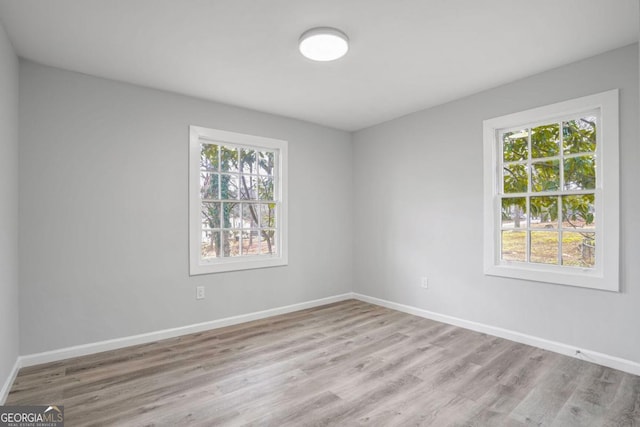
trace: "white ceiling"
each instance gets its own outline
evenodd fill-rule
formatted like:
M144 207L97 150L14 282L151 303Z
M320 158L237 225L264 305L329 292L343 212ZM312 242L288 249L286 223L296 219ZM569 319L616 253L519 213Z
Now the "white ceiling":
M18 55L43 64L310 121L346 130L356 130L638 41L639 28L639 0L217 0L0 0L0 17ZM350 53L333 63L315 63L300 56L296 44L301 33L314 26L332 26L343 30L351 39Z

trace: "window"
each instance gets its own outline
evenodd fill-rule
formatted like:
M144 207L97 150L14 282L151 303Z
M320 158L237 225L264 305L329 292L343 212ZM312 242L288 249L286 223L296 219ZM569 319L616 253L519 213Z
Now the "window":
M485 215L485 274L615 291L619 290L618 273L619 218L618 161L618 90L607 92L504 116L484 121Z
M189 183L190 205L190 271L191 275L287 265L287 227L286 216L287 174L287 142L279 140L200 127L190 126L190 176Z

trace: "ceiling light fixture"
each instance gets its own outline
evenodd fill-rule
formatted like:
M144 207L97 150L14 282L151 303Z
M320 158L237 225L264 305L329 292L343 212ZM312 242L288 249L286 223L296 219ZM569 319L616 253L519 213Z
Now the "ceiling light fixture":
M299 49L302 55L314 61L332 61L340 58L346 54L349 49L348 37L341 31L337 29L328 27L319 27L308 30L302 34L299 40Z

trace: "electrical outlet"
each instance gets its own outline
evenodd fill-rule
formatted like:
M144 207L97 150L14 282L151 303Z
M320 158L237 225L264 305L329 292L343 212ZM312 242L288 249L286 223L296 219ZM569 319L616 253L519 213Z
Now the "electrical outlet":
M426 277L421 277L421 281L420 284L421 288L426 289L428 289L428 278Z
M205 287L203 286L199 286L197 287L196 288L196 299L200 300L205 298Z

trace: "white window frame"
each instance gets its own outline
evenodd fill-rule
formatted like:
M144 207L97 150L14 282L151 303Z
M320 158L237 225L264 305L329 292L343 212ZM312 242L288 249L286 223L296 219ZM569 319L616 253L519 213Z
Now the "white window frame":
M288 177L287 173L288 153L288 145L287 141L197 126L190 126L189 173L189 243L190 275L196 275L281 266L288 265L287 203ZM200 160L201 150L200 145L203 140L213 144L238 146L256 149L267 149L276 152L274 177L276 181L274 189L274 198L278 206L275 227L278 237L276 241L277 248L275 254L271 255L266 254L216 258L211 260L201 260L202 229L200 179Z
M489 275L619 292L619 132L618 89L609 91L490 119L483 121L484 157L484 274ZM599 114L600 120L596 135L596 205L597 225L596 265L592 268L587 268L507 261L501 260L500 234L501 226L501 188L502 176L498 134L504 129L529 126L536 123L548 123L562 117L596 110Z

